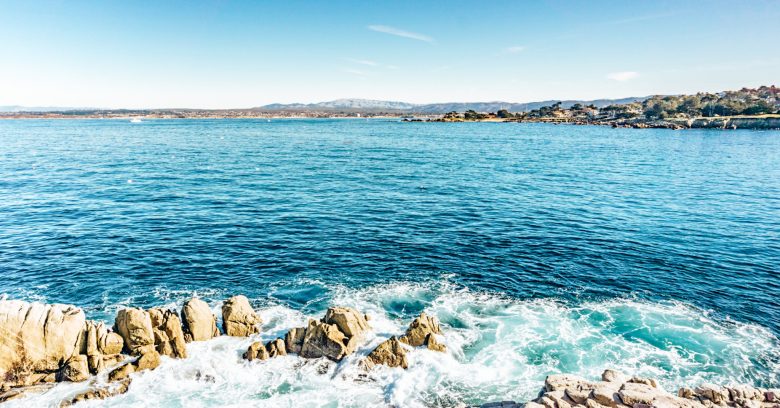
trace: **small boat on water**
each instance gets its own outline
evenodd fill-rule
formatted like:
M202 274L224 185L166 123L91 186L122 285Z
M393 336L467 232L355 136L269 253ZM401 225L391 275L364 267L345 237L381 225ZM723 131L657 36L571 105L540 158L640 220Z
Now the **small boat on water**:
M129 122L134 123L142 123L142 120L139 118L133 118L129 120L131 121Z

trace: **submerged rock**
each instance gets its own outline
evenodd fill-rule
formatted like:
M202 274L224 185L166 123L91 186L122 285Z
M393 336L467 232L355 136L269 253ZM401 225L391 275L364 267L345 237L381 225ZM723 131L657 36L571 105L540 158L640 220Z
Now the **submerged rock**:
M185 338L185 342L198 341L204 341L220 335L216 324L216 318L212 313L208 305L203 301L194 297L185 303L181 313Z
M253 334L259 333L259 325L262 323L260 317L255 313L246 297L242 295L238 295L230 298L225 301L222 306L223 324L223 330L225 334L229 336L246 337Z

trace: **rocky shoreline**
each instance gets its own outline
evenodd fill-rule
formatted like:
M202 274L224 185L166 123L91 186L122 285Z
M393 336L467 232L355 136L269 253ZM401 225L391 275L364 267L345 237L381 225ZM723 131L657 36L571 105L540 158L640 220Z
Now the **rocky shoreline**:
M262 333L262 321L245 296L238 295L225 300L221 307L221 329L209 305L196 297L185 302L181 310L126 308L117 313L112 328L100 322L86 320L84 311L72 305L30 303L16 300L0 300L0 403L32 394L44 392L59 382L87 382L88 389L62 400L59 406L68 406L87 400L105 399L129 391L136 373L157 368L163 355L174 359L187 358L187 343L212 339L219 336L249 337ZM664 391L654 379L627 376L616 371L605 370L600 381L589 381L574 375L562 374L548 376L537 399L523 403L509 401L486 403L480 407L574 408L725 407L762 408L780 408L780 390L761 389L746 385L724 387L706 384L694 389L682 388L675 393ZM370 316L351 308L335 306L328 308L321 320L310 319L306 327L291 328L284 336L265 342L253 342L243 353L243 359L254 363L292 353L303 359L324 359L339 362L366 344L366 335L371 331ZM440 353L448 350L438 318L422 313L410 323L404 334L386 339L359 361L360 368L368 372L380 365L402 369L409 368L407 354L420 347ZM98 374L108 381L96 381Z

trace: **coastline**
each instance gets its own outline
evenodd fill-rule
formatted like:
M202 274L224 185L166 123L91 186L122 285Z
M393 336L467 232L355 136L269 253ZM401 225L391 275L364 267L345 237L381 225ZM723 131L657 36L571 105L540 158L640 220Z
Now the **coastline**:
M223 338L244 338L252 342L231 350L249 365L273 364L274 359L294 359L297 369L332 364L352 366L357 374L352 381L373 381L372 376L382 373L411 369L409 359L419 354L433 359L448 352L447 331L453 329L439 325L438 318L422 313L414 319L403 334L366 341L377 323L371 315L348 307L330 306L322 319L310 319L306 327L291 328L270 341L256 340L264 331L264 321L244 296L237 295L221 303L221 317L206 303L196 298L189 299L180 310L155 307L147 310L129 307L119 310L111 327L102 322L86 320L83 310L73 305L31 303L12 300L0 300L0 327L5 335L0 338L0 402L13 401L24 402L26 398L46 394L59 383L82 384L63 393L59 406L66 406L84 401L112 398L126 393L150 372L180 360L197 359L204 350L202 346ZM773 388L758 388L751 384L704 384L667 391L653 378L624 374L606 367L600 380L591 380L572 374L556 373L547 376L537 398L523 402L504 400L504 395L494 395L480 402L451 401L458 407L594 408L705 407L776 408L780 405L780 390ZM210 382L208 375L198 372L187 374ZM236 364L225 360L222 364Z

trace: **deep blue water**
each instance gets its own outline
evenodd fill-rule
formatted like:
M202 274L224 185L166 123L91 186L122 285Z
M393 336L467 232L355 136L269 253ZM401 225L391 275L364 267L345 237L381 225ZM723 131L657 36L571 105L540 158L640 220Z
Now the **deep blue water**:
M115 305L149 306L180 301L194 293L215 301L233 293L243 293L262 305L264 298L303 312L321 310L334 296L322 296L335 286L355 291L395 284L445 285L457 294L460 289L515 300L550 299L572 307L590 302L629 300L657 304L682 303L724 325L749 324L780 334L780 131L644 130L529 124L473 123L405 123L377 120L150 120L140 124L108 120L28 121L0 120L0 290L6 297L72 303L84 307L90 317L109 317ZM401 296L383 303L391 316L408 316L431 305L427 299ZM456 315L444 323L459 327Z

